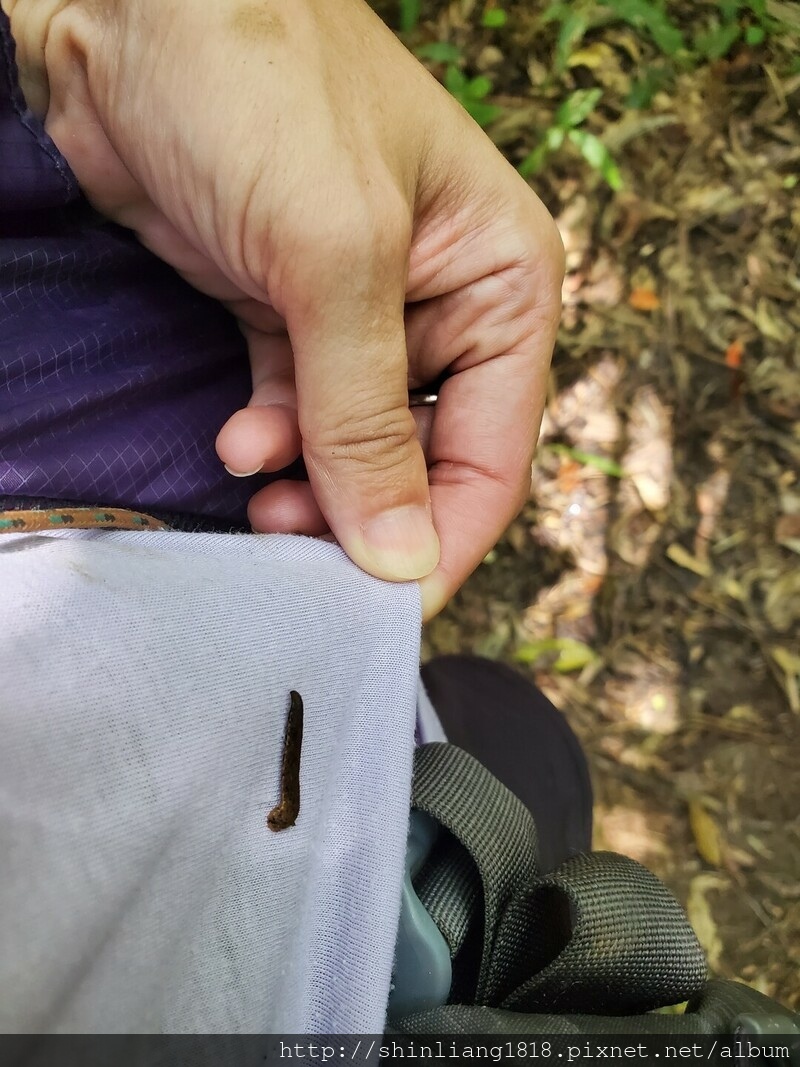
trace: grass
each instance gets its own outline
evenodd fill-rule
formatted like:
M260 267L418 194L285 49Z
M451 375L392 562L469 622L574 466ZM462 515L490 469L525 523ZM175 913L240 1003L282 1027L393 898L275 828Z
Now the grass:
M544 95L562 92L548 124L528 130L529 145L516 165L525 178L539 174L558 156L566 151L576 155L614 191L622 190L625 182L613 153L595 127L602 125L598 111L613 105L605 98L603 85L574 85L574 71L592 61L592 49L616 29L633 38L645 57L639 69L631 71L629 90L621 103L624 110L645 111L685 73L733 56L737 49L758 49L776 41L794 40L795 47L788 50L786 73L800 72L796 46L800 31L800 9L782 0L709 0L697 4L688 29L680 27L672 13L680 5L661 0L560 0L531 6L532 15L549 43L550 54ZM424 15L438 6L418 0L397 0L396 9L397 26L405 41L476 121L491 134L494 124L508 116L507 107L493 99L494 83L491 73L472 70L462 40L429 40ZM467 6L473 23L472 38L483 36L501 50L514 40L514 20L499 2L491 0Z

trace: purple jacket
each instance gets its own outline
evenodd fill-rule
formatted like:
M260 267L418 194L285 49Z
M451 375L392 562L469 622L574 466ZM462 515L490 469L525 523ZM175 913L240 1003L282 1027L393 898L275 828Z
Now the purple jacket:
M249 400L250 377L245 345L232 317L215 301L196 292L171 269L138 244L131 233L97 215L82 196L68 164L26 106L18 84L9 20L0 10L0 510L31 498L134 508L216 520L227 527L246 527L246 501L269 478L262 476L240 480L228 475L214 450L214 438L228 417Z

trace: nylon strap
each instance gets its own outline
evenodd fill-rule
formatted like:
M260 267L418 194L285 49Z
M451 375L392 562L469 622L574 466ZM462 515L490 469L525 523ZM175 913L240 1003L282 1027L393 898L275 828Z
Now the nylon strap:
M665 1033L727 1034L737 1014L767 1014L794 1021L795 1015L754 990L734 982L707 982L703 952L679 903L658 879L635 861L606 851L574 856L551 873L541 875L537 867L535 826L527 808L474 758L451 744L433 743L416 750L411 806L435 818L445 829L413 886L451 947L454 981L449 1004L394 1021L390 1033L528 1034ZM645 1014L686 1001L690 1002L684 1014Z

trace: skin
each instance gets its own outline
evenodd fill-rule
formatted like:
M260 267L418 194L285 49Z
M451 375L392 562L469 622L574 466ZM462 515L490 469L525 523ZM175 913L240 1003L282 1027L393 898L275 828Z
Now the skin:
M360 0L0 0L11 18L24 92L96 208L136 233L141 241L199 289L224 302L237 317L248 344L253 383L250 405L232 416L218 436L217 452L231 472L278 471L303 451L310 484L279 481L252 496L248 515L256 531L333 534L356 564L384 580L422 579L423 615L438 612L497 540L525 502L560 308L563 252L555 226L543 205L475 124ZM447 373L434 414L424 412L421 428L408 408L407 392Z

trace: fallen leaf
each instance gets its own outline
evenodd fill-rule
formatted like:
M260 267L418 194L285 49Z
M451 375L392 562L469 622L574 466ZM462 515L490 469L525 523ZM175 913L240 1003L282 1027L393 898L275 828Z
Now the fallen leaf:
M714 867L720 867L722 862L722 839L718 825L709 813L699 797L692 797L689 801L689 823L698 853L705 862Z
M614 60L614 51L610 45L604 42L596 42L586 47L572 52L567 62L568 67L586 66L590 69L594 70Z
M694 877L690 885L686 910L692 927L708 959L711 970L717 970L723 951L723 944L707 898L709 892L727 888L729 882L717 874L707 873Z
M658 296L651 289L641 287L632 289L628 301L631 307L636 310L647 311L655 310L661 307L661 302Z
M775 539L777 543L800 554L800 515L795 515L782 515L778 520L775 527Z
M637 390L630 407L628 434L629 446L621 465L625 472L632 480L644 507L651 511L658 511L667 507L670 499L670 486L673 468L672 455L671 411L663 403L652 387L642 387Z
M774 646L770 650L774 660L785 676L785 689L788 701L793 712L800 715L800 656L781 646Z
M725 365L732 369L738 369L741 365L742 358L744 351L744 346L741 341L737 339L732 342L725 351Z
M682 546L677 543L672 543L666 550L666 555L670 560L679 566L696 574L701 577L709 577L711 573L711 568L708 563L695 557Z
M571 638L548 638L522 645L515 654L517 661L524 663L535 663L545 655L549 653L558 653L553 665L558 673L567 673L578 670L597 659L596 653L582 642Z
M722 514L728 495L731 478L730 472L722 467L718 467L710 476L698 485L696 492L696 504L700 516L694 541L695 557L702 559L706 558L709 546L713 538L718 520Z
M793 567L772 582L764 601L764 612L771 625L780 633L796 632L800 621L800 569Z

